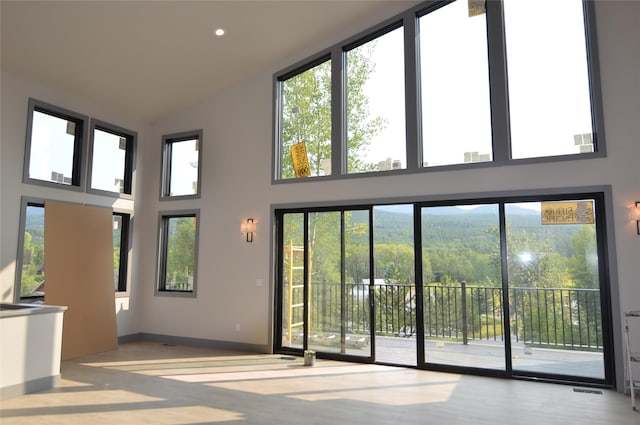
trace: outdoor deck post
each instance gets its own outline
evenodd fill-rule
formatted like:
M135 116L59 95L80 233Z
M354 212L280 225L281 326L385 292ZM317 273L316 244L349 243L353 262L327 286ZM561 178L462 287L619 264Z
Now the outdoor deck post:
M461 281L461 293L462 327L462 332L463 344L466 345L468 344L467 331L467 317L466 294L466 281Z

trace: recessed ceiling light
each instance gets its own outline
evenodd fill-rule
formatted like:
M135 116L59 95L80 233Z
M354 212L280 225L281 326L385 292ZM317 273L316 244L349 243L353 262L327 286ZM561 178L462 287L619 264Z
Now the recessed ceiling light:
M225 30L221 28L219 28L215 30L215 35L218 36L223 36L225 34Z

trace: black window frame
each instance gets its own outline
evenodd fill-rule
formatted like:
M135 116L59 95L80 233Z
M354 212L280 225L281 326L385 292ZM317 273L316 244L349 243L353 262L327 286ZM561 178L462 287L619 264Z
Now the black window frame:
M413 224L414 228L415 286L422 286L421 251L417 248L422 246L422 226L420 216L415 213L424 207L493 204L500 205L500 222L499 227L501 244L500 261L502 271L507 269L506 228L504 205L511 203L567 201L585 199L592 199L595 210L596 242L603 345L603 365L604 377L600 378L527 370L514 370L510 362L504 366L507 373L501 372L497 375L494 370L472 367L460 367L426 362L424 348L424 330L418 330L417 357L417 368L452 373L462 373L482 376L500 376L505 378L569 384L589 385L605 388L615 388L623 368L620 355L615 350L615 338L620 335L614 315L615 306L619 301L619 297L614 255L606 247L615 245L613 227L613 206L611 186L589 186L581 187L505 191L469 194L448 194L425 196L337 201L323 201L307 203L275 204L271 206L271 214L275 221L274 240L274 259L273 270L275 294L273 299L274 319L272 331L272 346L274 353L301 355L306 346L302 349L285 345L282 339L283 320L282 316L284 271L285 259L283 255L285 244L283 226L283 217L288 214L301 214L304 218L303 230L307 228L307 218L309 214L318 212L372 209L377 206L404 204L412 204L414 213ZM327 352L318 352L319 357L334 360L359 362L366 361L350 354ZM372 225L369 230L369 262L373 265L374 257L372 236L376 229ZM417 316L422 317L422 294L417 299ZM304 231L302 245L307 246L310 236ZM503 275L504 294L508 293L507 276ZM371 280L374 269L370 266ZM346 266L342 257L341 267ZM308 264L309 258L303 261ZM512 350L509 343L507 349Z
M20 206L17 250L14 289L14 303L44 303L44 295L39 295L24 297L21 295L22 285L22 279L24 260L24 241L26 228L27 214L27 207L38 207L44 210L45 206L45 200L40 198L21 197Z
M121 217L121 223L119 263L118 280L117 287L114 288L117 297L128 296L129 292L129 267L130 259L132 227L131 224L132 220L130 211L113 210L112 215Z
M128 199L133 199L135 186L134 175L136 155L137 139L137 132L130 130L102 121L95 119L91 119L90 126L90 138L88 160L87 193L91 193L105 196ZM94 163L93 160L95 137L95 130L106 132L125 139L125 152L123 180L123 189L119 192L93 188L92 183Z
M589 79L591 118L593 135L594 151L589 153L571 154L512 159L511 151L508 96L505 27L502 0L487 0L485 9L487 24L488 59L490 83L490 99L492 138L492 161L430 166L422 166L421 101L419 94L420 82L419 32L418 23L419 18L457 0L437 0L424 2L291 66L273 74L273 130L271 184L282 184L323 180L340 180L384 175L407 174L530 164L579 160L606 157L606 151L595 19L595 0L581 0L583 4L588 75ZM346 168L344 114L345 106L344 88L345 84L344 52L373 39L390 28L397 27L400 21L405 31L405 73L406 169L347 174ZM319 58L332 61L332 174L307 178L282 178L281 101L281 85L285 80L305 71L318 63Z
M23 183L31 184L74 191L83 191L85 181L84 160L85 148L89 118L85 115L38 100L33 98L29 98L28 103L26 137L23 170ZM44 180L30 177L31 154L34 117L35 112L41 113L75 123L74 136L74 145L72 163L72 172L70 184L61 183L50 180Z
M193 298L197 298L197 280L198 268L199 246L200 214L200 209L187 209L189 210L163 211L159 212L158 219L157 273L155 292L155 296L172 296ZM167 289L166 284L168 246L169 220L178 218L195 218L195 224L194 247L193 282L191 290L185 290Z
M203 138L203 129L165 135L162 138L162 146L160 198L161 201L172 200L200 199L202 191L202 160ZM194 194L180 195L171 195L171 191L172 157L172 148L174 143L178 143L194 139L197 140L198 156L198 166L196 174L197 180L197 188Z

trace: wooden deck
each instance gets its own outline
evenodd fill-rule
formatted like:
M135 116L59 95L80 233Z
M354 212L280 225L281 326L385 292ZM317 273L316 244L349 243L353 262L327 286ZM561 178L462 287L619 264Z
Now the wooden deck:
M599 379L604 379L604 361L602 352L530 347L526 347L521 343L512 343L512 366L514 370L575 376ZM470 341L466 346L459 342L427 341L425 348L426 363L431 363L479 368L505 370L504 346L502 342L486 341ZM387 364L417 366L416 340L408 338L376 337L376 362Z
M604 380L604 353L574 349L528 347L520 342L512 341L511 354L512 368L514 372L522 372L561 375ZM425 347L425 363L494 370L506 370L504 343L502 341L470 340L466 345L454 340L427 340ZM418 367L416 338L375 336L375 362L380 364ZM334 334L327 337L315 336L310 338L309 349L322 353L342 353L339 340ZM372 348L367 338L365 343L357 345L347 344L346 354L357 357L370 357ZM291 346L297 348L302 348L303 337L299 337Z

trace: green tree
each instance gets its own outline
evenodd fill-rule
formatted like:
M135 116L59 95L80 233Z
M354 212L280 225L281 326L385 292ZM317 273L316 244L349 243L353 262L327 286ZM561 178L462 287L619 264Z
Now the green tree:
M195 259L195 232L196 220L192 217L181 217L171 221L169 231L169 238L166 271L166 281L172 283L187 283L194 273Z
M23 261L21 277L21 296L30 296L38 285L44 280L44 245L42 239L35 241L31 231L25 231L24 236Z
M571 239L570 245L572 250L572 255L569 261L570 272L576 287L581 288L592 288L596 289L599 287L597 251L595 229L595 225L582 225L579 232L574 235Z
M386 283L397 284L408 284L413 285L415 281L414 251L412 245L402 244L395 244L376 244L374 248L375 268L375 277L380 278L384 278Z

